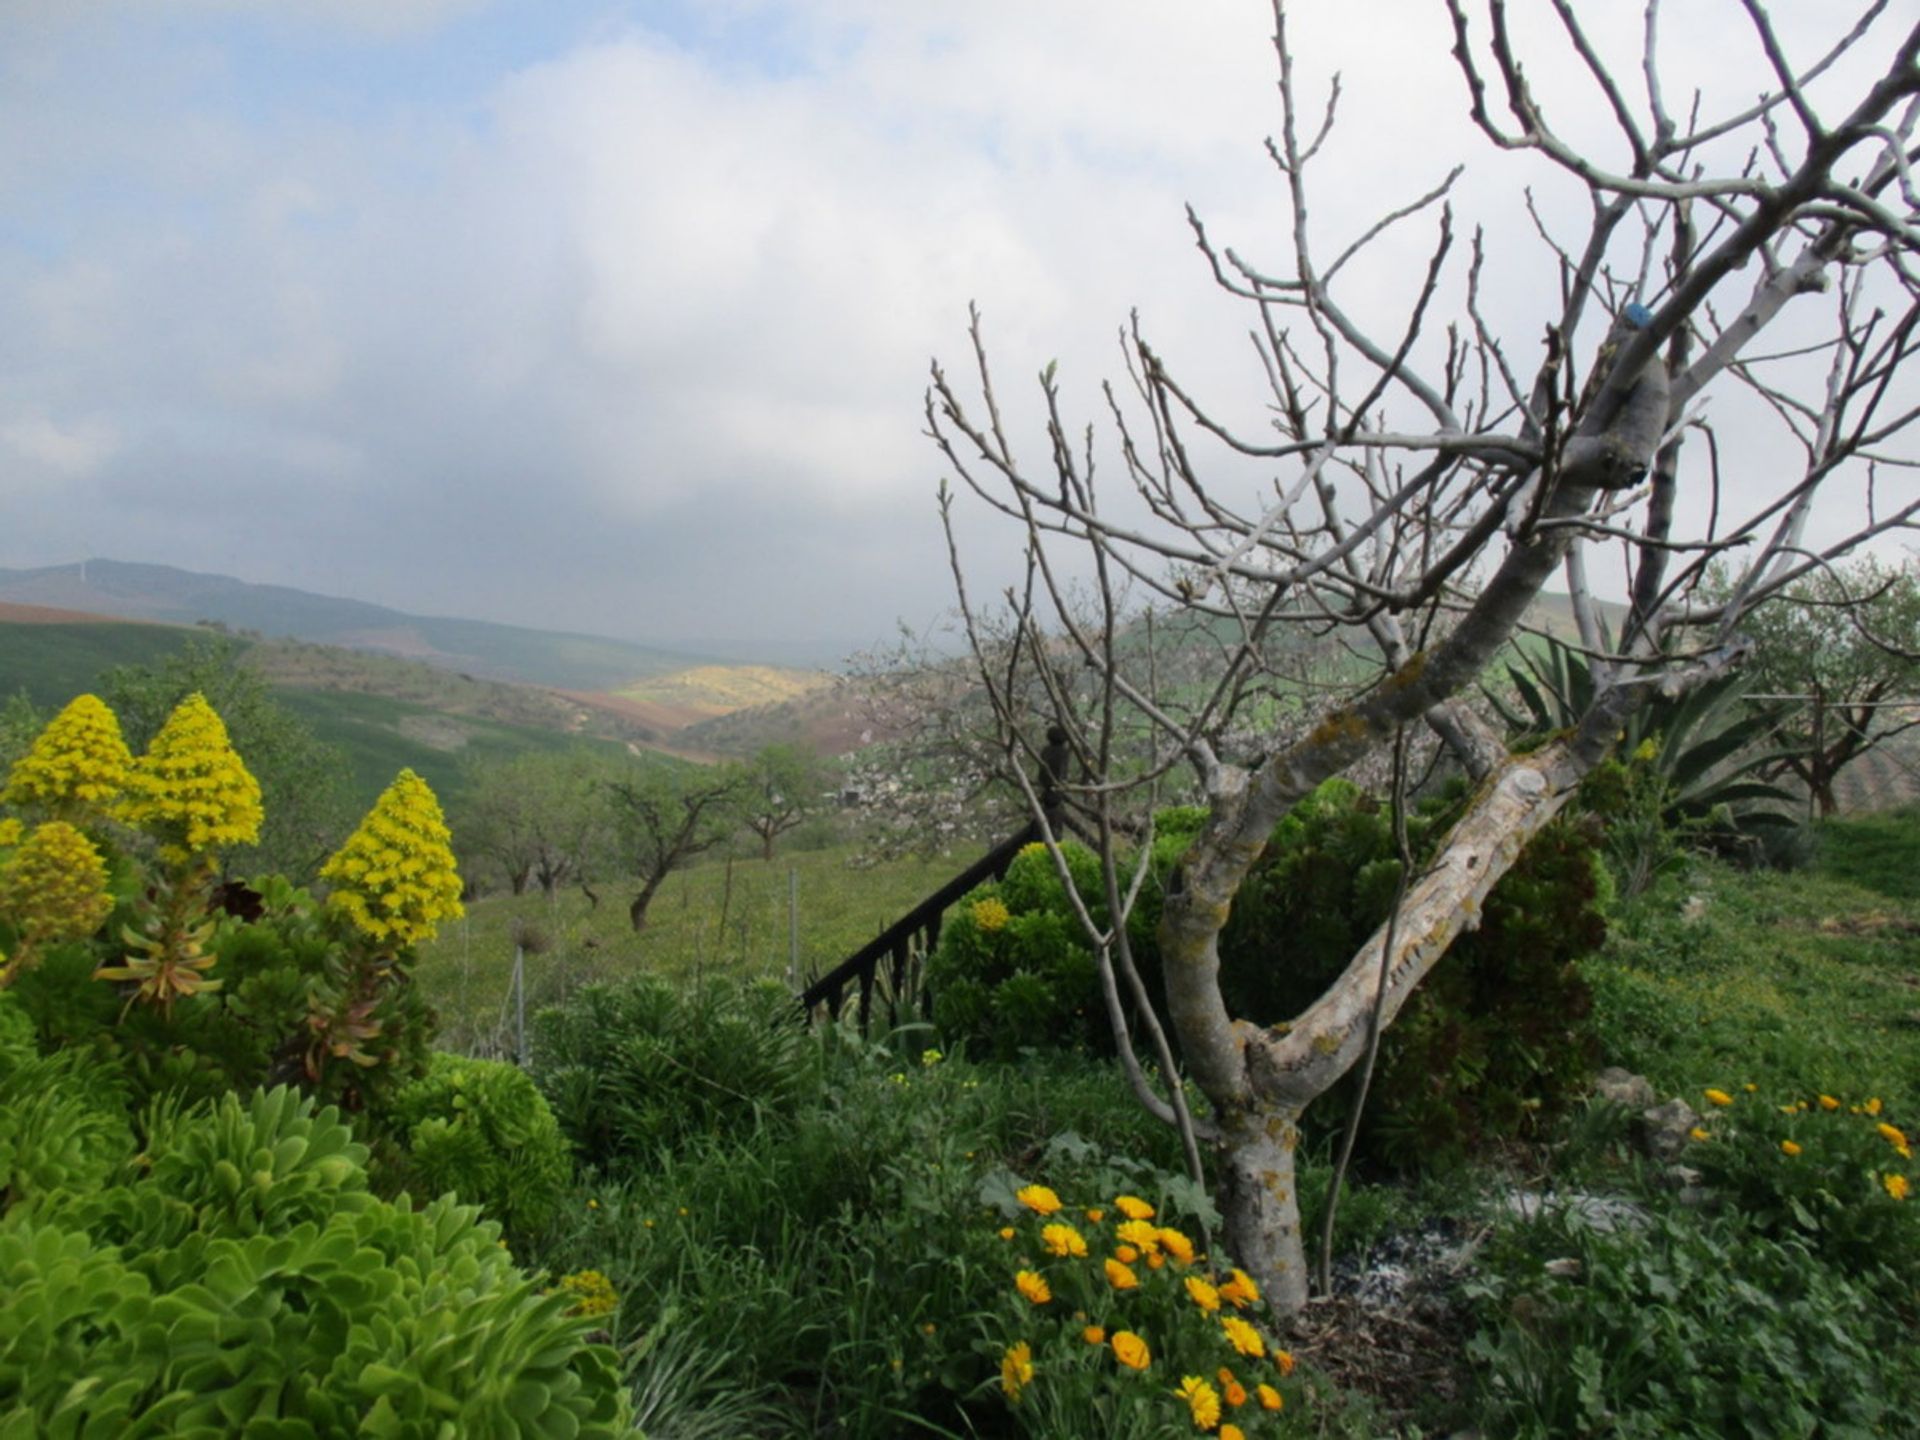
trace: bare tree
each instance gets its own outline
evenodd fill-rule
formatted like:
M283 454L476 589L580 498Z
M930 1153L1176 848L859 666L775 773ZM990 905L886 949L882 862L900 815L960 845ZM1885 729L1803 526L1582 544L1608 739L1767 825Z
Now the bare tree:
M1811 64L1786 56L1760 0L1739 0L1766 91L1733 114L1669 108L1657 0L1646 5L1639 73L1609 68L1570 0L1552 0L1552 18L1628 159L1611 169L1563 137L1539 105L1502 2L1445 0L1456 40L1452 58L1481 135L1582 183L1592 201L1583 236L1563 244L1541 211L1500 218L1533 230L1558 263L1559 293L1543 299L1544 358L1534 364L1492 324L1484 232L1461 233L1451 197L1459 169L1331 250L1312 221L1308 182L1336 115L1339 87L1311 108L1293 67L1282 0L1274 0L1282 128L1267 148L1291 207L1290 259L1269 269L1221 246L1189 215L1217 285L1246 304L1269 399L1251 424L1210 411L1132 324L1122 335L1128 384L1106 389L1107 431L1069 428L1050 366L1040 379L1048 419L1043 469L1029 470L1008 442L975 315L976 400L935 364L925 416L959 485L941 491L956 581L983 685L993 697L1004 773L1023 784L1047 726L1064 729L1077 767L1067 791L1100 844L1109 926L1083 913L1134 1094L1217 1164L1230 1249L1287 1315L1309 1294L1293 1175L1299 1116L1364 1057L1527 843L1564 805L1641 701L1727 671L1748 649L1738 625L1751 606L1859 544L1915 522L1914 455L1899 448L1912 408L1920 205L1909 166L1920 102L1920 27L1877 0ZM1292 1022L1263 1028L1231 1014L1221 996L1218 940L1237 892L1287 809L1325 779L1394 749L1417 729L1437 734L1478 782L1465 811L1340 977ZM1563 570L1598 684L1581 723L1531 753L1511 755L1459 697L1510 640L1545 583ZM1147 876L1141 828L1167 783L1196 788L1209 817L1168 881L1158 936L1171 1036L1136 1004L1160 1078L1133 1057L1119 992L1139 988L1123 920ZM1287 632L1353 637L1345 693L1319 700L1305 723L1246 719ZM1025 579L991 607L969 595L952 517L958 488L1010 521L1025 548ZM1358 261L1390 233L1425 225L1432 245L1391 334L1363 325ZM1724 478L1722 441L1701 408L1710 386L1778 423L1784 442ZM1223 642L1206 683L1169 684L1138 635L1182 616ZM1811 94L1839 61L1855 68L1878 45L1886 65L1842 111L1822 112ZM1629 618L1613 636L1599 624L1588 569L1619 547ZM1843 538L1814 547L1806 540L1813 506L1838 492L1859 498ZM1695 594L1715 558L1739 576L1718 602ZM1209 1108L1188 1118L1174 1077L1176 1052ZM1785 315L1792 344L1762 355L1755 341ZM1270 499L1245 504L1247 468L1260 468ZM1095 479L1107 434L1123 480Z
M640 883L627 911L633 931L644 930L648 911L669 873L738 832L740 825L739 805L745 786L744 772L738 767L652 764L642 767L629 766L624 774L602 781L602 791L610 812L614 846L622 868Z

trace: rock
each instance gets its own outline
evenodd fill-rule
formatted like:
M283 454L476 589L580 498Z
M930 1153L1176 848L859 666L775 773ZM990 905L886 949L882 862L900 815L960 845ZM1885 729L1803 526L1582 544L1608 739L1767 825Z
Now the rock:
M1594 1092L1598 1098L1631 1110L1643 1111L1657 1104L1656 1091L1648 1080L1617 1066L1610 1066L1599 1072L1594 1081Z
M1705 915L1708 905L1706 897L1700 894L1689 895L1681 910L1681 918L1684 923L1695 923Z
M1547 1261L1543 1267L1545 1273L1554 1277L1571 1279L1579 1277L1582 1272L1582 1262L1575 1256Z
M1636 1125L1636 1138L1644 1152L1657 1160L1668 1163L1678 1162L1692 1142L1690 1133L1699 1123L1700 1115L1682 1100L1675 1098L1665 1104L1644 1109Z
M1598 1196L1575 1192L1562 1195L1545 1196L1533 1191L1514 1191L1505 1196L1505 1207L1523 1219L1533 1220L1547 1214L1556 1214L1585 1225L1597 1233L1611 1233L1618 1229L1641 1229L1650 1221L1646 1212L1632 1202L1616 1197Z

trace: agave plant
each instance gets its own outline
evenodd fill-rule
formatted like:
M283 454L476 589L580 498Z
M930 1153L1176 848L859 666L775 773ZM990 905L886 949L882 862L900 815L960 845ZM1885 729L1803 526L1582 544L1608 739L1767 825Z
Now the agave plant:
M1751 700L1749 682L1736 672L1707 682L1676 698L1656 694L1630 718L1617 752L1649 766L1661 785L1661 821L1675 830L1743 831L1796 824L1794 795L1760 776L1789 753L1772 741L1793 706ZM1519 702L1518 707L1483 685L1485 697L1518 740L1547 735L1574 726L1593 700L1595 684L1588 655L1550 636L1542 650L1521 650L1504 668Z

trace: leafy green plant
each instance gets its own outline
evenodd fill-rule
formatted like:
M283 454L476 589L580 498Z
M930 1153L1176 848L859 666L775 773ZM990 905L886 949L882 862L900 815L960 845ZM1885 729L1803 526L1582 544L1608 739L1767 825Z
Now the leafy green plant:
M0 1277L9 1299L0 1313L0 1432L28 1434L410 1434L614 1436L625 1430L625 1404L610 1351L584 1343L592 1320L568 1317L566 1297L540 1294L474 1212L445 1199L421 1209L376 1198L367 1189L362 1148L334 1112L285 1087L188 1111L169 1103L148 1109L146 1150L113 1184L10 1205L0 1224Z
M401 1089L388 1116L405 1149L404 1173L410 1186L429 1195L451 1191L518 1234L535 1233L549 1221L572 1176L571 1153L548 1104L530 1078L510 1064L437 1053L425 1076Z

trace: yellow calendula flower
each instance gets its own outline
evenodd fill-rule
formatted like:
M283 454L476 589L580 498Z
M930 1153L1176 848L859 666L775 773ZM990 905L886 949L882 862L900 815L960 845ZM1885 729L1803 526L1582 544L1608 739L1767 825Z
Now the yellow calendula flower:
M1239 1268L1232 1268L1228 1281L1219 1287L1221 1297L1237 1309L1242 1309L1259 1301L1260 1295L1258 1288L1252 1278Z
M1887 1122L1879 1122L1876 1127L1877 1132L1891 1144L1897 1147L1903 1146L1908 1143L1907 1137L1901 1129Z
M1116 1290L1127 1290L1137 1288L1139 1283L1136 1273L1126 1264L1116 1259L1108 1258L1104 1263L1104 1274L1110 1286Z
M998 1233L999 1237L1004 1241L1011 1241L1015 1238L1016 1232L1013 1227L1007 1226L1000 1229Z
M1063 1223L1053 1223L1042 1227L1042 1245L1050 1254L1060 1257L1084 1257L1089 1253L1084 1237L1073 1226Z
M1022 1270L1016 1273L1016 1287L1021 1295L1033 1304L1039 1305L1049 1303L1052 1298L1050 1287L1044 1277L1031 1270Z
M1136 1371L1145 1371L1151 1363L1151 1354L1147 1343L1136 1333L1124 1330L1114 1333L1110 1345L1116 1360L1119 1364Z
M1229 1422L1222 1425L1219 1432L1219 1440L1245 1440L1245 1433L1235 1424Z
M1295 1368L1295 1359L1288 1350L1275 1350L1273 1357L1274 1361L1283 1378L1291 1375Z
M1104 1210L1097 1208L1090 1208L1085 1211L1086 1218L1090 1223L1099 1224L1104 1218Z
M1030 1184L1018 1190L1015 1197L1021 1204L1043 1216L1052 1215L1061 1209L1061 1202L1057 1194L1049 1187L1037 1184Z
M1219 1310L1221 1303L1220 1292L1216 1287L1197 1276L1187 1276L1184 1282L1184 1287L1191 1300L1204 1311L1211 1312Z
M1870 1097L1862 1107L1865 1114L1876 1117L1882 1112L1882 1100L1878 1097Z
M1156 1214L1154 1207L1138 1197L1130 1195L1123 1195L1116 1198L1114 1205L1128 1220L1137 1221L1152 1220Z
M1902 1174L1885 1174L1882 1179L1883 1187L1891 1198L1897 1201L1905 1201L1911 1193L1910 1181Z
M12 767L0 801L59 814L81 809L104 807L122 792L132 760L115 714L96 696L87 693L74 699L48 724L27 752Z
M1825 1111L1837 1111L1841 1106L1841 1101L1836 1097L1823 1093L1817 1096L1819 1106Z
M411 946L431 940L442 921L461 917L460 885L449 832L432 789L410 769L403 769L340 849L323 866L320 875L334 885L326 903L361 932L386 945Z
M1152 1255L1159 1251L1159 1231L1148 1221L1129 1220L1116 1227L1116 1236L1123 1242L1134 1247L1143 1254Z
M1022 1340L1008 1349L1003 1355L1001 1366L1001 1386L1011 1403L1018 1404L1024 1391L1034 1380L1035 1372L1030 1344Z
M1701 1127L1695 1126L1688 1131L1690 1139L1699 1142L1711 1140L1710 1132Z
M1082 1340L1091 1345L1103 1345L1106 1340L1106 1332L1104 1328L1098 1325L1088 1325L1082 1330Z
M1156 1232L1160 1248L1174 1259L1184 1264L1191 1264L1195 1258L1195 1249L1191 1240L1182 1232L1175 1229L1163 1227Z
M1703 1092L1704 1096L1711 1104L1721 1107L1730 1106L1733 1102L1733 1097L1725 1091L1708 1086Z
M1209 1431L1219 1424L1221 1417L1221 1401L1218 1393L1211 1384L1201 1376L1184 1376L1179 1389L1173 1392L1188 1405L1193 1425L1197 1430Z
M1265 1341L1251 1325L1235 1316L1227 1316L1221 1320L1222 1329L1228 1341L1239 1354L1253 1359L1265 1355Z
M1115 1249L1115 1258L1126 1264L1131 1265L1139 1259L1139 1252L1133 1246L1122 1244Z
M1802 1147L1791 1139L1787 1139L1780 1142L1780 1150L1789 1157L1799 1156L1802 1152Z
M981 931L996 932L1004 928L1011 918L1008 908L1000 899L990 897L974 902L970 909L971 918Z
M1270 1384L1262 1383L1256 1386L1255 1394L1259 1404L1265 1410L1277 1412L1284 1408L1284 1397Z
M129 823L146 829L163 842L163 853L179 860L257 841L263 817L259 785L230 743L226 727L202 695L196 692L181 700L144 753L127 771L122 817Z
M1236 1409L1246 1404L1248 1399L1248 1393L1229 1368L1222 1366L1217 1373L1217 1378L1220 1384L1223 1400L1228 1407Z

